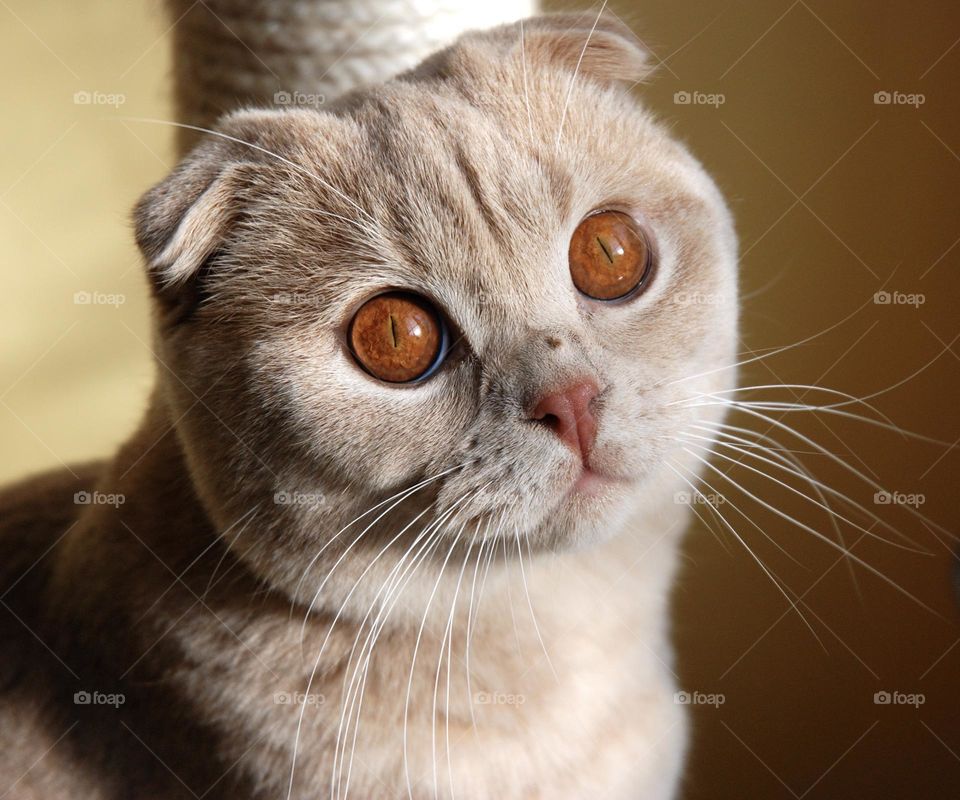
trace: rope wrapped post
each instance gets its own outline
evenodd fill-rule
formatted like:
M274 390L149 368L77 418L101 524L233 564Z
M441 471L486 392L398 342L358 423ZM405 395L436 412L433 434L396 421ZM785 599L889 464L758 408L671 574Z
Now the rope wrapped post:
M207 128L222 114L242 106L322 106L339 95L362 86L383 81L412 66L465 31L510 22L536 13L536 0L294 0L166 0L173 30L174 98L177 121ZM201 135L193 130L178 129L178 154L184 155Z

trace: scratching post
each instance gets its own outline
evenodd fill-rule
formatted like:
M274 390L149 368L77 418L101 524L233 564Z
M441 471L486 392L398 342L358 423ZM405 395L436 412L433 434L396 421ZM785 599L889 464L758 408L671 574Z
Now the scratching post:
M325 103L354 88L384 80L409 67L467 30L510 22L535 13L536 0L199 0L166 0L173 30L174 93L176 118L181 122L208 128L224 112L243 106L301 106L322 108ZM179 128L177 142L179 153L185 154L201 134Z

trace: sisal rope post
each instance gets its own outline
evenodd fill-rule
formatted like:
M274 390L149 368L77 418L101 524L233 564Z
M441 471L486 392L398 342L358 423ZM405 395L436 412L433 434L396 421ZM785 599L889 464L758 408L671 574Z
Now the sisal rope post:
M177 121L207 128L221 115L239 107L295 106L322 108L325 103L350 90L383 81L408 68L468 30L511 22L534 13L537 0L308 0L166 0L173 30L174 98ZM177 144L179 155L184 155L202 134L186 129L178 129Z

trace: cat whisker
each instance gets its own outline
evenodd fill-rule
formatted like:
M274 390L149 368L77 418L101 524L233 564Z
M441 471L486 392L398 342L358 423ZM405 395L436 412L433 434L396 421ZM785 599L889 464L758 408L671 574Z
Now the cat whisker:
M771 512L811 534L870 572L932 614L943 620L941 614L924 603L918 598L895 582L881 571L813 528L761 499L714 466L710 462L691 450L683 448L687 453L701 462L709 469L717 474L747 496Z
M412 486L404 488L367 509L349 522L323 544L304 569L293 593L295 599L299 594L299 590L309 571L327 548L354 524L368 515L404 494L402 499L439 478L465 465L461 464L425 479ZM292 611L296 601L291 601L291 619Z
M323 209L307 206L302 206L294 204L286 206L291 209L316 214L343 222L356 228L358 231L371 239L376 240L380 238L380 233L379 229L364 226L359 220L352 219ZM366 244L362 239L360 244Z
M507 511L506 507L501 509L499 516L496 529L492 537L488 537L490 545L485 563L483 575L477 597L477 614L479 614L486 582L491 566L497 555L497 543L500 537L506 519ZM489 528L485 532L485 537L489 531Z
M825 448L814 440L781 421L750 407L741 407L737 408L743 413L760 420L793 436L805 444L813 448L843 469L857 477L877 492L890 493L876 481ZM927 525L935 528L950 539L956 541L956 536L942 526L936 523L908 505L904 505L902 510L918 519ZM897 532L901 539L905 537ZM908 539L909 544L916 544Z
M426 526L411 544L391 570L372 602L358 628L358 633L347 661L348 668L353 661L359 639L380 597L384 597L376 617L372 623L349 682L344 674L344 715L349 703L349 713L346 717L347 726L355 716L357 721L354 727L353 748L355 749L363 692L374 647L391 611L395 606L419 565L425 561L443 538L442 525L456 512L457 506L473 495L468 493ZM404 564L418 544L426 539L406 568ZM397 539L399 535L384 547L374 560L378 560ZM337 738L338 748L345 719L342 715ZM339 793L339 782L331 787L332 793ZM347 734L344 730L343 740L346 745ZM354 755L351 751L351 769ZM360 657L363 661L361 670ZM335 767L337 759L335 751Z
M867 300L852 312L840 320L813 334L788 345L780 346L761 354L754 355L746 359L727 365L714 368L698 373L684 375L669 381L662 381L654 384L652 388L658 388L662 386L674 384L738 368L747 364L757 362L791 350L797 347L804 345L821 337L841 326L858 314L873 301Z
M680 473L672 464L668 464L675 474L688 485L695 494L704 499L705 503L744 548L787 601L791 608L795 611L821 647L826 650L818 635L800 609L798 603L789 596L795 592L790 591L789 595L787 588L771 569L769 569L750 547L743 538L716 507L707 500L699 489L689 480ZM716 489L701 476L691 472L690 474L704 485L716 496L720 496Z
M869 517L873 521L912 544L912 548L883 538L834 511L824 503L816 501L794 488L749 465L712 450L713 455L743 467L773 481L779 483L792 492L827 511L831 517L846 523L867 535L890 546L916 554L929 556L933 554L922 549L893 526L861 504L839 491L805 473L784 464L751 451L742 449L739 445L721 441L714 444L732 449L744 456L748 456L776 467L806 482L813 488L825 491ZM774 456L779 455L769 448L764 450ZM707 441L713 441L705 437L692 436ZM729 438L740 439L729 434L722 434Z
M413 786L410 773L408 739L409 709L416 661L430 609L446 568L447 564L459 541L459 535L453 541L442 563L436 580L427 602L421 623L415 640L405 700L403 726L403 756L404 770L408 796L413 797ZM489 483L471 493L464 494L464 498L474 496L487 487Z
M713 492L717 498L723 498L723 501L737 512L769 542L796 565L804 569L808 568L787 551L737 505L730 500L726 495L719 492L701 476L697 475L697 479ZM716 511L712 504L708 503L712 509ZM709 448L702 448L710 452ZM694 443L687 441L688 445ZM704 447L700 445L693 446Z
M818 405L783 401L740 401L716 397L712 395L703 395L701 402L690 402L683 407L690 408L716 406L720 405L732 408L747 409L762 411L799 412L822 413L856 421L896 433L904 437L949 448L957 445L905 429L892 423L888 423L862 415L839 410L837 404Z
M719 458L757 474L775 483L825 511L832 516L858 530L867 536L890 546L918 555L931 556L929 552L904 545L889 540L861 526L787 483L750 465L704 446L690 441L691 435L686 433L683 437L689 445L706 451ZM755 453L740 450L732 445L726 445L745 456L750 455L767 463L777 466L791 474L803 478L802 474L797 473L770 459L763 458Z
M152 118L127 117L119 119L124 122L135 122L153 124L163 124L173 127L195 131L217 137L252 149L267 155L292 168L299 173L315 181L338 196L362 215L366 216L370 223L377 225L376 220L353 200L332 184L298 164L272 151L261 146L216 130L190 124Z
M814 391L835 395L844 398L852 403L860 403L872 411L891 426L895 427L893 421L874 406L862 399L848 393L831 388L804 384L782 383L778 384L767 384L740 386L728 389L716 390L707 394L699 394L691 399L673 401L665 405L669 406L686 403L696 399L707 397L716 398L725 398L726 395L764 390L786 389L793 390L800 390L806 393ZM798 401L797 405L808 405L811 409L818 408L831 408L831 405L803 404Z
M555 147L555 152L559 151L564 125L576 80L581 66L582 61L585 55L591 39L606 7L608 0L603 0L599 11L591 29L586 39L580 55L577 62L573 75L570 81L563 108L556 138Z
M828 519L840 545L846 549L847 544L833 511L820 485L794 452L786 448L777 440L767 434L740 428L727 423L717 423L714 428L703 425L692 425L691 427L701 430L710 437L709 441L716 445L718 435L735 441L742 447L759 449L784 464L793 466L811 486L814 492L820 500L829 510ZM862 599L860 588L852 562L844 558L845 565L858 596ZM756 436L759 441L754 442L728 431L735 430ZM772 446L761 443L770 442ZM839 497L840 493L833 490Z
M519 530L515 525L514 532L517 546L518 558L523 585L528 607L535 632L542 649L548 665L555 680L559 683L559 677L555 669L552 661L545 645L533 606L530 594L522 555L522 551Z
M374 559L366 566L347 594L329 627L314 662L305 693L309 693L323 654L332 634L350 599L358 587L361 581L377 561L387 550L394 543L423 516L429 511L433 505L432 503L402 528L400 532L384 546ZM303 704L300 711L294 745L287 799L291 797L294 778L298 745L301 732L303 719L307 704ZM428 525L426 530L436 530L456 510L457 506L471 495L466 494L444 512L435 520Z
M700 512L697 507L698 503L691 503L689 507L691 510L704 526L713 536L715 540L724 550L728 555L732 556L733 554L726 542L714 529L712 525L707 520ZM720 532L724 533L724 528L721 526ZM712 510L713 510L712 504L707 504ZM693 487L689 483L686 485Z
M352 663L357 644L371 614L381 595L384 597L357 659L364 658L358 688L354 691L353 686L360 668L359 659L348 687L345 676L345 703L351 702L351 712L359 694L350 769L348 769L348 786L359 726L359 717L365 685L374 648L391 612L419 566L428 558L443 538L441 526L456 511L454 506L428 525L417 537L390 572L371 604L359 626L347 664ZM404 563L420 541L426 539L405 568Z
M480 564L484 557L484 551L488 543L487 538L492 522L492 516L488 518L484 533L480 539L471 587L466 624L464 651L466 692L473 731L477 730L474 708L470 667L470 647L474 622L474 607Z
M444 633L441 639L434 685L433 703L431 719L432 737L433 781L435 792L439 792L439 773L437 761L437 737L436 728L438 695L440 678L444 657L444 650L446 646L447 675L446 690L445 724L446 736L446 753L448 769L448 775L452 798L454 795L452 761L450 751L449 719L450 715L450 686L451 650L453 631L453 626L457 602L462 581L472 547L471 543L459 572ZM465 522L456 535L455 542L459 542L466 526Z
M401 572L400 567L409 555L414 545L410 547L391 572L377 596L382 592L384 597L375 619L371 623L348 686L345 675L344 710L349 702L350 709L343 736L345 749L348 729L351 721L355 719L349 766L347 770L346 791L348 792L360 723L364 693L375 646L390 613L419 566L426 561L442 540L443 532L441 525L431 523L421 534L418 539L427 534L426 540L407 566ZM358 629L354 644L354 651L370 614L377 602L375 598ZM348 660L348 666L352 662L353 650ZM340 734L338 730L337 746L339 747ZM337 789L339 797L339 778Z
M512 597L511 582L509 575L510 563L509 555L507 551L507 538L505 535L501 540L504 563L504 569L506 574L505 585L510 614L518 654L523 660L522 646Z
M355 523L387 504L393 502L385 511L381 512L347 548L330 570L318 588L308 607L301 630L301 641L303 637L303 631L314 603L316 602L323 588L337 566L362 536L390 511L397 507L400 503L430 484L452 472L463 467L462 463L419 482L413 486L403 489L371 507L345 525L324 543L305 568L293 594L295 599L299 594L299 590L307 574L327 548ZM293 602L290 607L292 613Z
M394 579L417 544L425 536L427 540L415 556L411 564L416 564L421 554L428 551L431 541L440 541L439 522L435 519L425 527L391 570L360 623L350 652L346 660L342 693L343 697L340 720L338 725L331 776L331 798L340 796L344 755L351 722L356 718L345 792L349 792L349 782L359 729L363 695L374 644L379 633L376 622L380 615L375 619L358 654L356 649L366 628L368 620L382 593L387 599L394 585ZM351 673L350 665L354 665Z

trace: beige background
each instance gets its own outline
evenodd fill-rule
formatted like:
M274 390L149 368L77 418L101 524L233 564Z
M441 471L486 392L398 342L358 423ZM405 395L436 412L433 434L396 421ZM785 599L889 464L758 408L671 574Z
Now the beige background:
M652 0L611 4L638 32L661 63L658 78L641 92L714 172L735 209L743 244L743 352L793 343L836 325L815 340L745 369L744 383L814 383L862 395L896 386L874 400L899 426L950 442L958 439L960 214L959 11L953 2L733 2ZM960 797L960 626L949 582L953 561L944 535L889 506L876 508L933 555L912 554L846 531L855 553L940 615L934 615L860 567L847 568L835 551L734 492L729 497L803 566L795 565L727 505L721 509L758 555L798 596L811 632L731 535L698 527L690 538L677 595L678 681L687 690L724 694L723 706L694 708L695 734L686 793L689 798ZM0 380L1 479L109 453L135 425L152 380L144 287L127 216L136 197L172 166L171 129L128 118L169 118L167 24L154 2L0 0L0 88L5 120L0 158L0 224L4 269ZM786 420L894 491L924 495L923 514L954 531L957 526L958 453L836 417L797 414ZM729 474L749 490L829 535L823 515L741 466ZM872 508L873 491L816 455L803 457L822 479ZM878 690L925 695L921 708L873 704ZM923 306L877 305L873 294L882 289L924 296ZM876 105L877 90L924 94L923 105ZM724 95L717 106L674 103L677 91ZM76 92L123 95L123 104L75 103ZM77 292L114 295L118 305L76 303Z

